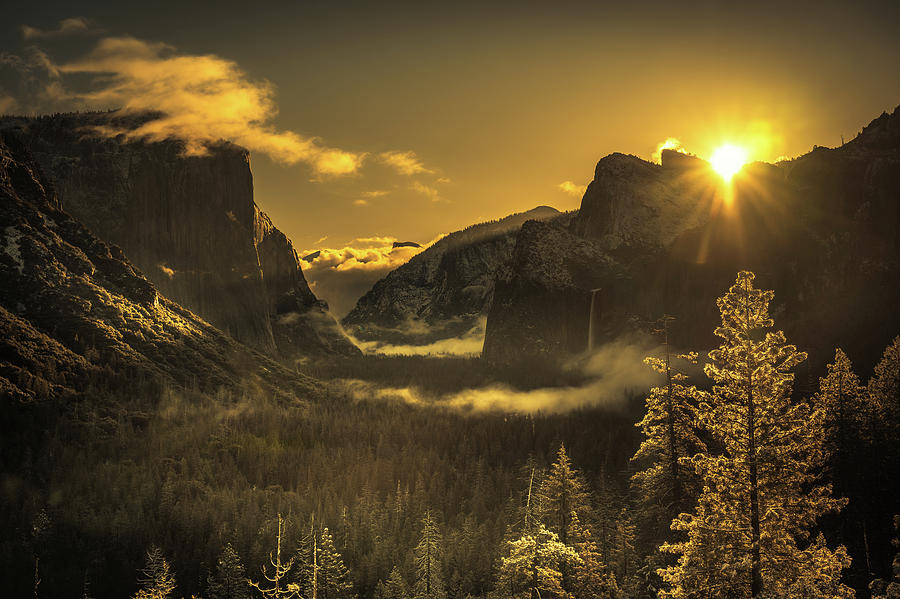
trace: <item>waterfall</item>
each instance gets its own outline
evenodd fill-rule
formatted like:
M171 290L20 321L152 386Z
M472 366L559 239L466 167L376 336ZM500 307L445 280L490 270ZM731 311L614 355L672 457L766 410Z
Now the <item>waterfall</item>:
M594 348L595 324L595 307L597 294L602 290L598 288L591 291L591 297L589 317L588 336L588 342L587 346L590 353Z

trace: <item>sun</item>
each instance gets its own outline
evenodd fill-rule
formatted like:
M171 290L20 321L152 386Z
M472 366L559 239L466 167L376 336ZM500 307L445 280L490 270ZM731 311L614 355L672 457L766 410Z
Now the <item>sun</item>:
M710 158L710 163L712 167L726 182L730 182L734 175L741 170L743 166L747 161L747 151L741 147L731 144L725 144L718 147L713 153Z

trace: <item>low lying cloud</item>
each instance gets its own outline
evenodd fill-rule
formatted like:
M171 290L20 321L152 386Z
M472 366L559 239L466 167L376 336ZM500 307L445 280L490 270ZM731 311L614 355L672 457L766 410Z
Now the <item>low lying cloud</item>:
M305 276L315 294L328 302L331 310L337 317L342 317L353 308L357 300L371 288L374 283L422 251L425 247L392 247L398 240L392 237L373 237L354 239L343 248L313 248L302 253L305 257L300 264Z
M481 318L474 327L457 337L441 339L423 344L394 344L353 339L357 346L367 354L390 355L422 355L445 356L477 356L481 354L484 342L486 318ZM426 335L434 330L423 322L411 320L403 328L403 332L408 335Z
M94 34L102 32L92 21L84 17L73 17L61 20L55 29L44 30L34 27L26 25L22 25L22 33L25 40L31 40L57 37L76 34Z
M576 197L582 197L586 191L587 185L580 185L568 180L561 183L557 186L560 190L569 195Z
M401 174L409 176L420 174L429 174L434 173L434 170L426 168L413 151L390 151L380 153L378 156L379 161L393 168Z
M584 408L601 406L613 409L622 408L628 397L647 392L650 387L661 383L661 376L642 363L645 355L657 355L659 350L654 341L646 338L633 338L619 340L603 346L589 356L583 356L577 366L593 378L588 384L576 387L552 387L521 391L502 384L464 390L444 395L430 394L414 387L384 387L358 380L343 381L344 389L358 401L374 400L403 402L407 404L472 412L492 411L518 413L560 413Z

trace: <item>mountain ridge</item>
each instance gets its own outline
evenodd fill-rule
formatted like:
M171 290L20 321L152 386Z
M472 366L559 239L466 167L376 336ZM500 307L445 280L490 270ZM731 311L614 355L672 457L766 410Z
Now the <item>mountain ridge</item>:
M687 347L710 347L718 315L714 302L742 268L756 271L761 285L776 291L777 324L812 354L810 363L816 365L839 345L856 354L863 365L875 363L871 348L885 345L900 327L895 307L900 300L896 282L900 269L898 230L900 226L900 142L900 109L876 119L855 138L837 149L819 148L792 160L775 164L751 163L735 177L730 201L706 163L664 152L661 166L620 154L602 158L568 231L524 226L517 240L516 256L532 255L526 248L543 244L545 236L559 246L590 241L597 252L593 267L559 261L570 283L559 284L560 273L544 277L536 259L513 262L498 287L488 318L483 356L490 361L507 362L525 356L550 358L554 348L566 348L560 356L586 351L591 289L600 288L597 345L633 330L649 331L663 314L676 316L671 337ZM553 306L565 303L578 313L564 322L541 327L539 323L554 321ZM808 303L824 293L831 301Z
M479 320L485 315L493 293L494 274L507 260L513 249L515 232L524 222L534 219L543 220L565 217L562 213L548 206L539 206L531 210L510 215L498 220L475 224L445 236L378 281L359 301L341 322L355 337L368 341L421 344L460 335L480 326Z
M118 123L118 113L89 113L30 118L13 117L0 120L0 127L21 139L54 186L62 206L104 239L118 246L166 296L174 299L241 341L290 363L317 355L352 354L357 352L309 288L292 244L253 201L253 183L248 151L225 141L210 148L205 156L186 156L180 141L144 142L98 136L94 131L105 123Z
M16 403L83 397L93 385L130 394L136 387L172 384L214 393L223 388L237 390L248 384L284 401L295 402L318 395L312 380L291 372L270 359L236 341L181 306L167 299L129 262L120 248L107 244L61 208L58 199L19 138L2 131L0 141L0 223L5 243L0 249L0 330L6 333L0 341L0 394Z

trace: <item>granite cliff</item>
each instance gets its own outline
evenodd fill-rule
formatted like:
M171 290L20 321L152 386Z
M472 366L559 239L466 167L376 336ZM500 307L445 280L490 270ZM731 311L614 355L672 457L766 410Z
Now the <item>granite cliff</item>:
M719 318L715 303L741 268L756 271L758 285L775 290L774 317L792 341L811 353L810 368L814 368L840 345L864 368L870 367L889 340L900 330L900 251L900 109L877 118L853 140L836 149L818 148L796 159L775 164L748 164L735 179L730 194L703 161L671 151L664 152L661 166L618 153L603 158L568 229L530 222L521 228L510 265L500 272L487 324L483 357L503 363L529 357L558 358L587 350L592 291L596 291L594 341L597 345L630 331L651 329L662 314L674 315L673 338L682 346L703 349L716 343L712 332Z
M92 133L92 129L118 117L112 112L30 118L6 118L0 127L23 142L47 176L63 208L108 243L121 247L125 254L162 293L248 345L289 362L312 355L357 352L310 290L291 243L255 205L248 151L223 142L202 156L185 156L182 144L176 141L148 143L105 138Z
M487 313L493 297L496 274L512 255L518 230L525 221L569 218L551 207L541 206L525 212L511 215L496 221L474 225L446 236L377 282L342 321L346 329L362 340L395 343L423 344L444 338L456 337L478 326Z
M312 382L231 338L165 296L132 265L118 246L107 244L61 208L60 201L18 137L6 132L0 134L0 339L0 393L3 409L26 403L93 396L101 390L136 400L137 391L172 384L213 394L225 389L239 392L246 388L297 403L297 397L313 398L316 392Z

